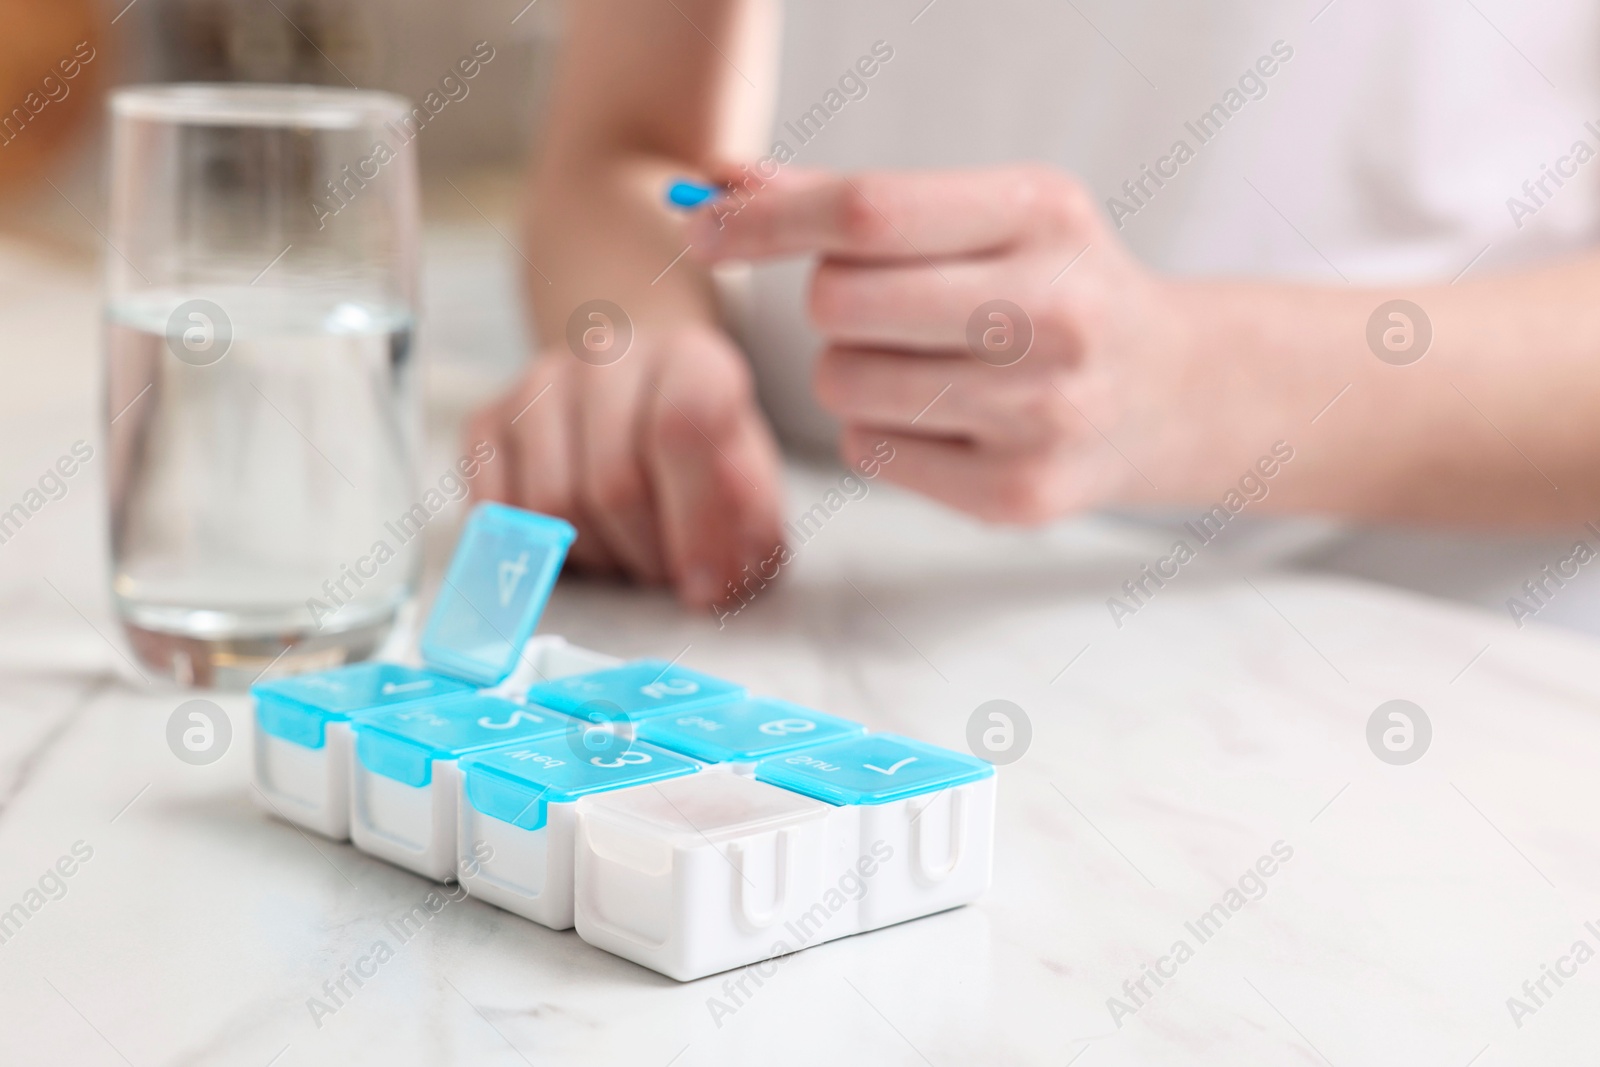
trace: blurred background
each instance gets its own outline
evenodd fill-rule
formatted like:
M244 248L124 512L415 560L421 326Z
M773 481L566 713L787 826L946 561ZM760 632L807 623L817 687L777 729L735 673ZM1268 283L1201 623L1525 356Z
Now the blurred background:
M518 191L537 142L563 22L562 0L0 0L0 24L12 30L0 39L0 107L9 115L40 88L41 75L85 41L94 53L61 100L52 101L0 150L0 419L5 427L0 473L7 485L24 487L60 453L63 434L95 441L102 428L99 275L105 217L105 93L116 84L185 81L296 83L387 89L419 100L479 41L490 42L495 58L426 130L420 141L424 223L418 355L427 422L424 470L438 469L454 455L456 428L466 411L501 388L528 355L528 332L519 292ZM1335 524L1302 520L1247 526L1217 553L1363 577L1502 611L1523 580L1554 558L1550 539L1476 534L1470 531L1390 531L1381 555L1328 537ZM60 617L65 608L37 576L71 573L82 585L67 598L89 615L104 596L102 576L83 571L85 559L105 559L103 511L94 486L53 505L66 539L33 532L5 547L0 596L24 617L35 602ZM1600 631L1594 596L1567 594L1540 620ZM1116 545L1138 559L1171 543L1161 528L1113 523ZM451 524L441 524L428 545L431 564L447 549Z
M421 153L427 226L421 343L432 388L477 394L514 369L525 353L512 251L492 226L511 234L516 212L515 191L543 110L560 21L560 0L461 0L447 4L417 0L117 0L0 0L0 21L15 30L0 41L0 107L13 108L38 87L39 76L84 40L96 51L61 102L50 102L12 143L0 147L0 235L13 262L20 242L63 259L93 263L99 254L104 205L104 93L115 84L183 81L297 83L384 89L418 100L481 40L493 46L495 57L469 85L470 92L427 128Z
M389 90L418 101L483 41L494 56L423 132L419 140L424 221L416 369L424 421L418 470L443 470L459 455L458 430L465 412L500 391L528 353L515 247L519 188L543 110L562 15L557 1L307 0L0 0L0 171L0 483L8 487L8 506L77 438L100 450L105 428L102 264L107 250L107 93L120 85L195 81L307 84ZM108 653L123 656L116 624L106 618L108 539L103 477L98 459L38 521L0 543L0 700L46 708L58 700L50 684L102 668ZM449 553L463 505L455 502L425 536L424 563L431 574ZM80 57L74 76L60 77L62 60ZM85 642L85 622L101 631L101 641Z

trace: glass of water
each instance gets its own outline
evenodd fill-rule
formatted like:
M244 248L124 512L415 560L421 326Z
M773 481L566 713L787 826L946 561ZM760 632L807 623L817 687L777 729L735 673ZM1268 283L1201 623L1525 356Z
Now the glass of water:
M107 274L106 404L114 603L136 653L147 667L185 684L242 687L267 669L312 669L366 657L376 649L413 591L422 560L414 476L417 429L411 378L419 220L414 123L408 102L390 94L303 86L171 85L125 89L113 95Z

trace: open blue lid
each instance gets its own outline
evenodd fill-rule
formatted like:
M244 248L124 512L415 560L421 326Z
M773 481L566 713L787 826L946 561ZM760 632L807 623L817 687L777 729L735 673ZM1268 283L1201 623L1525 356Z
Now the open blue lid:
M361 718L354 724L357 757L368 770L420 789L432 781L432 761L455 759L465 754L505 744L561 735L580 724L567 716L538 706L522 705L491 696L468 694L381 711Z
M494 503L482 503L471 512L443 581L419 644L423 659L432 669L484 686L496 685L512 672L522 649L534 631L576 533L572 526L562 520Z
M870 734L763 759L755 768L755 779L837 805L865 805L886 803L977 781L995 774L991 764L967 755L893 734Z

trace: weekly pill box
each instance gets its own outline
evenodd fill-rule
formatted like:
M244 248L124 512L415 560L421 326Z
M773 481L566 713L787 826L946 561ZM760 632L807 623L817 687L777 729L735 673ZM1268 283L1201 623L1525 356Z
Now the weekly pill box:
M419 702L371 714L353 723L354 744L350 772L350 836L358 848L436 881L454 880L457 861L457 762L468 754L507 745L518 745L558 736L582 725L567 716L540 707L521 705L493 696L469 695Z
M575 808L581 798L603 792L652 790L657 783L684 776L699 776L703 766L692 759L643 742L629 741L603 728L589 728L495 749L462 759L459 768L459 879L469 894L556 930L573 926Z
M826 941L969 903L987 889L992 872L995 775L992 765L897 735L855 736L766 758L756 765L754 778L711 774L580 800L577 812L575 926L585 941L680 980L689 980Z
M340 841L350 834L351 726L361 718L399 707L467 693L482 687L503 687L516 675L548 679L608 666L617 661L567 645L559 639L531 637L576 532L559 520L495 504L481 504L470 515L421 638L422 669L395 664L369 663L258 683L250 689L255 699L253 769L258 803L281 817Z
M259 801L280 816L435 880L459 879L471 895L557 930L575 926L583 940L672 977L688 980L967 903L987 889L992 869L995 774L988 763L771 697L754 695L732 682L661 660L623 661L534 631L574 534L565 523L498 505L482 505L470 517L420 641L421 667L375 662L257 684L254 771Z

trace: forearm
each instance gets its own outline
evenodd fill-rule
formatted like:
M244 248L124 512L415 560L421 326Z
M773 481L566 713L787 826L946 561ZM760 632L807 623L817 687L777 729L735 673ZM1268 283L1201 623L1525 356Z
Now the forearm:
M1249 425L1268 426L1295 449L1295 459L1277 481L1264 507L1403 521L1464 521L1517 527L1600 518L1600 300L1600 258L1591 257L1536 271L1417 289L1335 289L1226 282L1169 282L1205 358L1191 362L1208 373L1194 391L1221 412L1246 404L1260 405ZM1399 296L1423 308L1434 334L1426 355L1400 367L1379 359L1367 343L1368 320L1380 305ZM1238 439L1225 442L1243 458L1272 444Z
M597 298L613 301L627 313L636 330L658 331L688 322L710 322L716 313L709 278L705 268L690 255L674 262L686 245L681 223L660 206L661 190L672 176L696 169L692 161L617 152L577 155L549 155L532 183L524 233L532 267L523 274L541 346L562 346L569 316L578 305Z
M559 343L573 307L599 297L619 303L640 330L649 330L711 319L714 305L707 269L690 255L679 258L687 244L681 219L661 205L663 189L673 177L706 173L714 164L740 155L752 126L759 124L760 94L746 77L762 82L770 78L771 10L766 0L679 0L675 3L640 4L633 0L585 0L572 6L568 36L555 86L555 105L540 161L531 182L525 229L533 265L526 273L541 342Z

